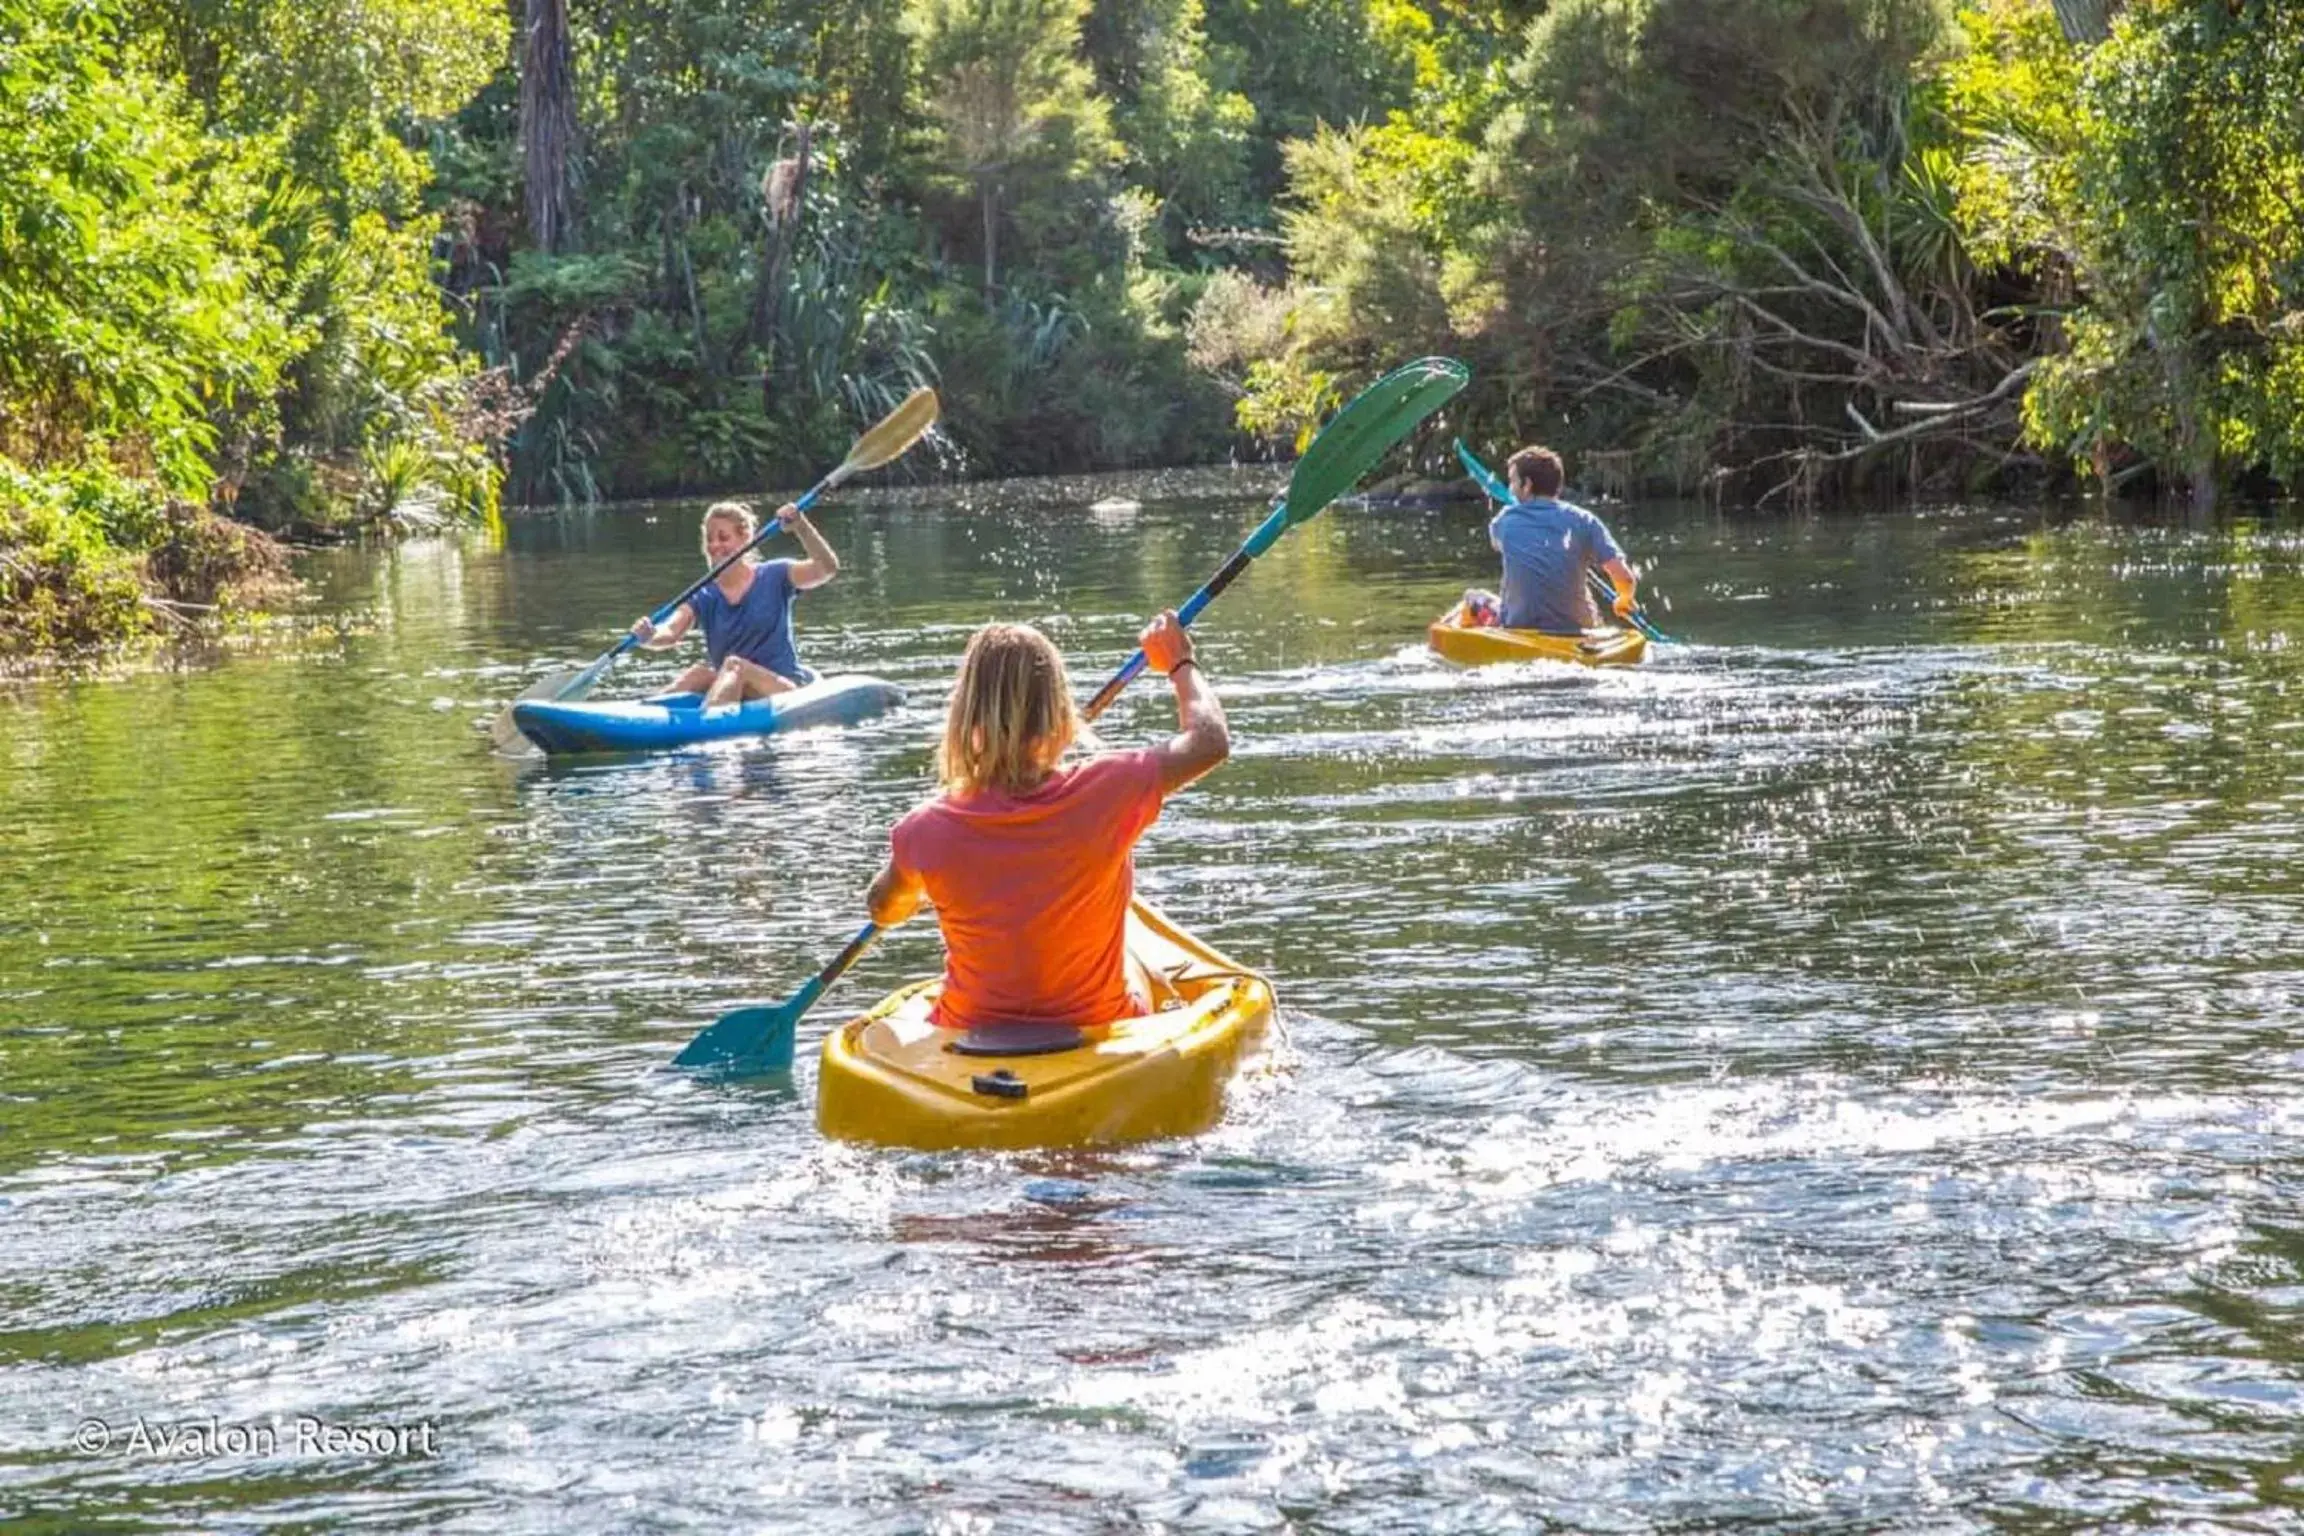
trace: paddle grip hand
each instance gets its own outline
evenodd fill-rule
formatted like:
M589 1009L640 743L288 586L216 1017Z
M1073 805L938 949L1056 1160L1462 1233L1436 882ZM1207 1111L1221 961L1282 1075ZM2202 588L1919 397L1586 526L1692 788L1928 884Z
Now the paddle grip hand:
M1142 637L1142 648L1150 667L1164 675L1172 674L1177 668L1195 660L1194 649L1189 632L1172 613L1161 613L1147 628Z
M674 616L687 597L674 599L651 613L642 621L638 621L610 654L617 655L645 644L654 637L656 632ZM647 632L641 631L643 622Z
M1253 555L1244 548L1232 556L1222 568L1177 611L1177 626L1186 628L1212 600L1230 585L1253 560ZM1144 650L1138 649L1082 710L1084 718L1092 720L1098 717L1132 680L1146 670L1149 660Z

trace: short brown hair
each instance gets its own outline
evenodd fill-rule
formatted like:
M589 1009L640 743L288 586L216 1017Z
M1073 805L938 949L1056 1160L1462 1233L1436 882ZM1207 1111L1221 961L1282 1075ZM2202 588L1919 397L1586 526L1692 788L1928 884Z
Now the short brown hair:
M984 626L972 637L960 665L937 758L937 773L945 791L956 794L992 789L1016 793L1028 792L1081 733L1062 656L1045 636L1031 625L994 623Z
M1527 446L1512 454L1506 465L1507 480L1516 485L1524 485L1532 496L1547 498L1557 496L1565 482L1564 464L1558 454L1547 448L1539 446Z

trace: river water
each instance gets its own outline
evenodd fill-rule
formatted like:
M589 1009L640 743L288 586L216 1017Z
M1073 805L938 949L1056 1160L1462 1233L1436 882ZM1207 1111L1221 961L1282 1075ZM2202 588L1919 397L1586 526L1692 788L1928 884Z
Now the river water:
M9 1531L865 1532L2295 1529L2304 1507L2304 921L2304 535L2295 526L1970 507L1769 521L1639 505L1612 514L1679 645L1635 672L1452 671L1421 649L1421 625L1488 566L1479 510L1335 510L1287 537L1203 619L1203 652L1233 714L1235 759L1173 805L1139 850L1140 888L1278 985L1286 1034L1207 1137L1125 1150L1001 1158L827 1145L813 1129L811 1059L788 1082L708 1083L666 1070L679 1043L724 1006L788 994L852 929L891 821L924 792L940 695L967 631L987 616L1044 622L1088 688L1257 521L1269 480L1207 474L853 497L822 518L848 569L799 608L805 656L901 682L913 704L861 729L578 766L509 766L478 727L540 669L586 659L697 569L693 505L515 520L507 538L315 557L308 567L333 628L196 667L0 694L0 1516ZM804 1039L937 960L925 923L871 953L804 1029ZM1141 742L1172 720L1163 690L1142 684L1105 719L1109 740ZM406 1431L392 1444L317 1441L318 1425ZM608 693L663 678L662 658L626 665Z

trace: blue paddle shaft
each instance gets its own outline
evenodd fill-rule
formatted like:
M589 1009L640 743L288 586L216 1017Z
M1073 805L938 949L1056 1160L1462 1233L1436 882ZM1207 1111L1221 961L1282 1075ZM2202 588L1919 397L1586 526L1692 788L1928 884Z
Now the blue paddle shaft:
M1290 526L1287 503L1284 494L1275 502L1273 511L1242 545L1240 555L1251 560L1264 554ZM1221 573L1186 605L1193 617L1220 590L1223 582L1229 580L1229 576ZM1180 618L1190 618L1180 609Z
M792 1001L795 1017L811 1008L824 992L842 976L875 940L881 931L877 921L868 920L826 968L810 981Z
M1289 527L1284 500L1220 569L1177 610L1179 626L1188 627L1215 597L1220 594ZM1083 709L1084 718L1093 720L1148 666L1148 656L1139 648Z

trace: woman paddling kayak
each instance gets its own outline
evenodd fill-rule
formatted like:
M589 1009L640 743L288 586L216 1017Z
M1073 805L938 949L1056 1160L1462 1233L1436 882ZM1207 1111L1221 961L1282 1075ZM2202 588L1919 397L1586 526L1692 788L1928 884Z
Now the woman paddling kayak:
M1013 1023L1099 1027L1148 1011L1147 995L1128 977L1123 936L1133 888L1132 847L1156 818L1165 797L1209 772L1229 755L1229 730L1218 696L1195 661L1193 643L1173 611L1161 614L1141 634L1148 665L1169 677L1178 703L1179 733L1152 748L1103 753L1066 768L1057 763L1082 733L1062 657L1047 637L1028 625L988 624L973 637L962 660L937 758L941 793L897 823L889 859L868 893L871 916L885 928L912 917L924 899L934 904L948 955L934 1022L958 1031Z
M777 522L797 535L808 557L802 560L739 560L680 606L660 629L644 616L630 627L644 649L664 649L676 644L698 623L706 636L707 662L687 668L665 692L673 694L703 692L707 708L771 696L816 681L816 674L798 661L790 621L794 595L829 583L841 568L836 553L804 513L789 502L777 511ZM723 501L706 509L701 541L708 564L717 564L750 541L757 525L749 505Z

